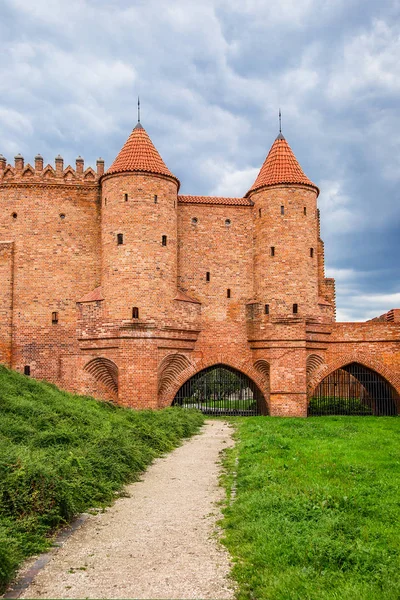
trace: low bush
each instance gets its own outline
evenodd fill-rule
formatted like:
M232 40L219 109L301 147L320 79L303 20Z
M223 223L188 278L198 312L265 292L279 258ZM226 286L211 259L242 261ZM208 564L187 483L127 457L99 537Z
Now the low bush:
M104 507L116 497L124 484L137 480L140 474L155 457L176 447L182 439L196 433L205 419L199 411L170 408L159 411L134 411L85 397L69 394L58 389L53 385L33 380L0 366L0 590L4 589L22 560L31 555L45 550L51 543L51 533L58 527L69 522L73 516L94 507Z

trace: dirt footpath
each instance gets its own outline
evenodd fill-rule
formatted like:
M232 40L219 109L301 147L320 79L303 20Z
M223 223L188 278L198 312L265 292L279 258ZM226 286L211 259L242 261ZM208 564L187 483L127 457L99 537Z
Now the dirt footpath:
M120 499L106 512L90 517L81 528L72 535L21 596L21 598L126 598L149 599L230 599L234 596L227 577L230 567L228 555L215 538L215 523L220 513L215 504L223 495L223 490L218 486L219 452L232 443L230 426L221 421L208 421L200 434L191 439L164 458L157 459L144 475L142 481L126 487L129 497Z

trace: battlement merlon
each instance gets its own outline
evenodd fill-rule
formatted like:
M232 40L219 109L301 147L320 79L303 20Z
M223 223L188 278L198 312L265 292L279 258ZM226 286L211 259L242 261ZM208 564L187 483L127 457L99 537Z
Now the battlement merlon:
M7 164L6 158L0 154L0 185L7 184L38 184L42 183L59 185L60 184L81 184L98 184L100 178L104 173L104 160L100 157L96 162L96 171L91 167L84 168L84 160L80 155L76 160L76 164L75 169L69 165L64 169L64 159L59 155L55 158L55 167L49 164L44 167L43 157L39 154L35 156L33 168L29 163L25 166L23 157L20 153L14 157L14 166Z

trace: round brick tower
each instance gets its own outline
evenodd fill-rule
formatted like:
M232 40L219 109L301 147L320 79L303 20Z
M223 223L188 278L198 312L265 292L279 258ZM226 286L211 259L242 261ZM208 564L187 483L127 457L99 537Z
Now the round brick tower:
M317 199L319 190L305 175L285 138L280 133L273 144L254 184L246 195L254 202L254 289L256 298L263 306L268 305L263 310L272 316L281 317L295 316L304 317L315 315L318 307L318 232Z
M164 320L177 290L177 196L179 181L168 169L142 125L138 122L116 159L102 178L102 289L109 315L114 319L125 319Z

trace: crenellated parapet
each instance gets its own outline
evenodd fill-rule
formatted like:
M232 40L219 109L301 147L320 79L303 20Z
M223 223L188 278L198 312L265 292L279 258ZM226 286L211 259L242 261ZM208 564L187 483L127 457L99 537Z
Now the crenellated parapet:
M14 166L7 164L6 158L0 154L0 186L9 185L60 185L97 186L101 177L104 173L104 160L100 158L96 161L96 171L90 166L85 169L84 160L80 155L76 160L75 169L70 164L64 168L64 159L59 155L55 158L54 167L50 164L44 165L43 157L39 154L34 158L34 167L29 163L25 165L23 155L17 154L14 159Z

